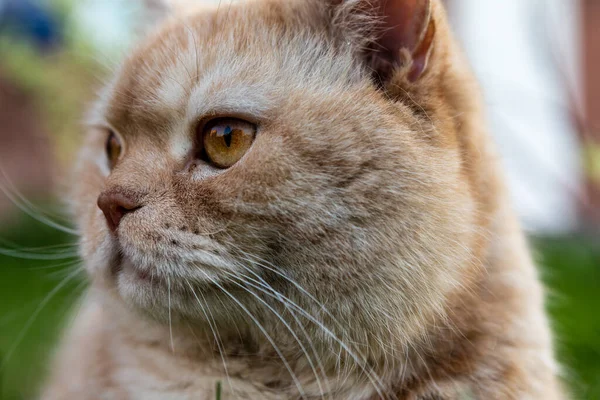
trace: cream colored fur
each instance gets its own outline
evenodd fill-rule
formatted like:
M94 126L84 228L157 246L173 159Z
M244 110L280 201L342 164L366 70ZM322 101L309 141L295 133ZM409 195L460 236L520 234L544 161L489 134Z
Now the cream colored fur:
M43 399L214 399L217 382L223 385L223 399L481 399L561 399L541 290L524 238L507 199L493 147L485 129L477 87L447 25L444 10L437 0L430 5L435 36L426 71L416 80L408 79L413 49L402 49L403 61L381 87L375 84L364 54L377 39L377 16L364 11L366 1L258 0L208 10L178 12L134 50L97 102L76 170L72 207L82 234L81 252L92 283L72 330L66 335ZM197 125L218 116L234 116L257 124L259 131L251 150L232 168L222 171L194 159ZM102 191L121 190L136 198L144 207L124 217L115 236L110 233L96 201ZM123 157L111 172L107 167L103 146L110 128L123 140ZM157 280L153 285L139 281L141 271Z

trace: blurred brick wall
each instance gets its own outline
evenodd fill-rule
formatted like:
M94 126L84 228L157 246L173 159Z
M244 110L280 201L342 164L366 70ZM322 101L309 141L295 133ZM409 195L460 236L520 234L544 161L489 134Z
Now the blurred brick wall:
M53 166L50 141L43 129L44 125L36 111L35 105L30 97L20 88L16 86L0 72L0 185L6 189L8 185L4 173L17 188L25 194L31 196L47 194L52 187ZM14 206L6 196L0 190L0 220L10 215L9 211Z
M600 0L585 0L583 14L584 21L583 25L584 41L584 66L585 70L584 83L586 110L585 109L586 119L584 141L591 141L596 149L600 149L600 30ZM600 178L596 169L595 176L590 176L588 180L588 190L590 201L591 209L585 211L587 216L594 219L596 226L600 225ZM598 157L600 154L594 154Z
M586 91L587 117L595 134L595 139L600 140L600 47L600 0L586 0L584 12L584 31L585 49L584 53L585 57L584 63L585 67L586 81L585 87Z

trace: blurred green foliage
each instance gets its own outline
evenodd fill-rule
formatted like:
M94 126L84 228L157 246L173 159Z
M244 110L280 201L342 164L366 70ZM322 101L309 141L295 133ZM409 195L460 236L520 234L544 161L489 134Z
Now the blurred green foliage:
M574 399L595 400L600 399L600 242L598 238L566 238L540 239L534 241L538 256L539 263L542 267L542 274L548 288L548 308L553 320L553 327L556 333L557 349L564 368L564 376L573 389Z
M26 217L20 217L15 223L0 230L0 260L0 400L22 400L35 398L37 389L46 374L50 358L64 324L83 290L85 284L81 276L74 276L77 266L77 260L73 258L63 258L57 254L72 250L66 244L74 244L75 238ZM56 258L52 260L34 260L20 257ZM20 249L14 254L14 248ZM10 257L5 253L13 253Z
M19 400L32 398L47 372L49 360L59 335L85 287L85 281L78 275L56 290L77 268L76 260L25 260L0 255L0 357L3 367L0 375L0 400ZM565 378L574 392L574 399L589 400L600 400L600 295L600 242L587 238L554 238L533 240L544 279L549 289L549 309L557 336L557 344L559 357L564 366ZM0 247L7 249L14 243L23 248L22 252L50 254L72 250L76 238L60 232L27 218L21 218L15 224L0 231Z

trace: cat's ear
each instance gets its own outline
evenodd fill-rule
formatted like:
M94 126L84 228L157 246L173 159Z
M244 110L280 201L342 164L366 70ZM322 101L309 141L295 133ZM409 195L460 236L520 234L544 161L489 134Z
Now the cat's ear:
M348 17L348 15L358 16L353 24L371 24L370 28L361 27L361 31L366 32L373 37L367 45L365 56L376 77L383 82L388 81L396 71L402 70L409 81L414 82L427 72L429 60L435 45L436 27L433 15L432 0L328 0L333 7L337 8Z
M168 17L172 12L172 6L168 0L138 0L138 4L141 9L141 18L138 19L139 23L137 26L137 30L143 33L150 31L157 25Z
M151 30L155 26L171 16L178 15L185 15L185 13L199 7L199 1L189 0L137 0L142 9L142 19L143 23L141 27L143 31Z

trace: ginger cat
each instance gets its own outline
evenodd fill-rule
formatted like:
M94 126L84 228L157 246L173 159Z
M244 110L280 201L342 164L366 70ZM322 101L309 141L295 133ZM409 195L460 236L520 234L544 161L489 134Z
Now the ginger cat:
M92 285L60 353L42 399L262 399L425 400L562 399L540 284L521 230L508 201L499 164L485 126L476 83L452 35L440 0L256 0L205 9L171 9L153 33L132 52L100 97L91 118L77 167L72 205L82 235L81 251Z

